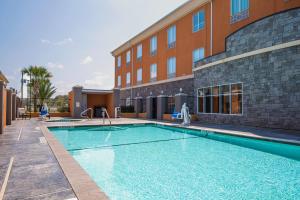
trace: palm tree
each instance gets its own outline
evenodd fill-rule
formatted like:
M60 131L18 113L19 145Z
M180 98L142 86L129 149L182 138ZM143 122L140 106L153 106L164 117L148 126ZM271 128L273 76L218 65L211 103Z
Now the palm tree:
M45 100L49 99L55 94L56 90L56 89L52 84L50 81L46 80L43 81L42 80L39 86L39 101L40 105L43 105L45 102Z
M45 67L41 66L29 66L28 68L24 68L21 72L29 76L30 76L30 80L29 85L31 88L31 92L33 97L34 111L35 112L37 112L37 101L39 97L39 89L43 81L49 81L50 83L50 77L51 79L52 75Z

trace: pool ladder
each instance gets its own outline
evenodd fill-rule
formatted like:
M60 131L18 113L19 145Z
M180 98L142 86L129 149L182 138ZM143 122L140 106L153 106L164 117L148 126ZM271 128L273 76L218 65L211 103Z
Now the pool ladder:
M91 119L93 118L93 109L91 108L89 108L87 109L82 112L81 112L80 116L83 117L87 117L85 118ZM89 118L88 114L89 110L91 114L90 118Z
M111 122L110 117L107 111L107 109L103 108L103 112L104 112L102 116L103 118L103 124L105 124L105 113L106 115L108 120L111 126Z

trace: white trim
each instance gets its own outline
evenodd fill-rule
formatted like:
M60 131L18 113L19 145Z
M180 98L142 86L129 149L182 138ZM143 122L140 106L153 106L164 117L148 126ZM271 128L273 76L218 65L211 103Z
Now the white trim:
M11 157L10 160L8 168L3 182L0 192L0 200L2 200L4 198L4 194L8 183L9 178L13 164L14 160L14 157Z
M130 89L143 87L148 86L156 85L166 83L177 81L189 79L194 78L194 77L193 73L192 75L183 76L179 77L177 77L170 79L163 80L154 82L148 83L143 84L130 87L123 88L119 89L122 90L122 91Z
M252 56L269 52L282 49L300 45L300 40L296 40L294 41L285 43L269 47L256 50L245 53L238 55L226 58L210 63L204 65L193 69L193 72L206 68L221 64L232 61L248 57Z

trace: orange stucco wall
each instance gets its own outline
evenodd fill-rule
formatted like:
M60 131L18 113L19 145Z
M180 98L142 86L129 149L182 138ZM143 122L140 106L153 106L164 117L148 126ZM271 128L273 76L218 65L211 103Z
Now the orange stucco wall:
M107 108L108 113L111 117L115 116L113 115L114 113L113 98L113 94L88 94L87 97L87 108L94 108L96 106L103 106Z
M150 77L150 65L156 63L157 65L157 81L167 79L167 60L169 57L176 56L176 77L192 74L192 53L194 49L202 47L205 48L205 58L211 55L210 45L211 15L211 4L208 3L200 7L196 8L192 12L154 34L157 36L158 48L156 56L150 56L150 39L152 36L140 42L140 43L121 53L121 67L117 68L117 60L118 54L115 58L115 87L117 87L117 79L118 75L121 75L122 88L126 87L126 73L131 71L131 78L133 82L133 85L136 85L136 73L138 68L142 67L143 71L143 83L149 83ZM243 27L264 17L286 10L293 8L300 7L300 0L294 0L287 1L279 0L249 0L249 16L248 18L233 24L230 23L230 0L213 0L213 42L212 55L220 53L225 50L225 39L231 34ZM193 14L200 10L205 10L205 28L193 34L192 27L192 22ZM167 30L171 25L176 25L176 47L172 49L168 49L167 44ZM136 57L137 47L141 43L143 46L143 52L142 61L138 61ZM132 69L132 65L126 67L126 52L133 49L130 62L133 62L133 72Z

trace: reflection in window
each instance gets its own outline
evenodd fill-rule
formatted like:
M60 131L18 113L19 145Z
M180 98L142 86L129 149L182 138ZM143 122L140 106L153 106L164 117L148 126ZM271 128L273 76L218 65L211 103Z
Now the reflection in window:
M210 88L205 88L204 91L205 98L204 101L205 99L204 105L205 103L205 112L207 113L211 113L211 88L209 87Z
M242 114L242 84L233 84L231 87L231 113L234 114Z
M242 83L236 83L238 84L224 85L211 87L203 88L198 89L198 112L201 113L208 113L231 114L242 114L243 94L243 90Z

